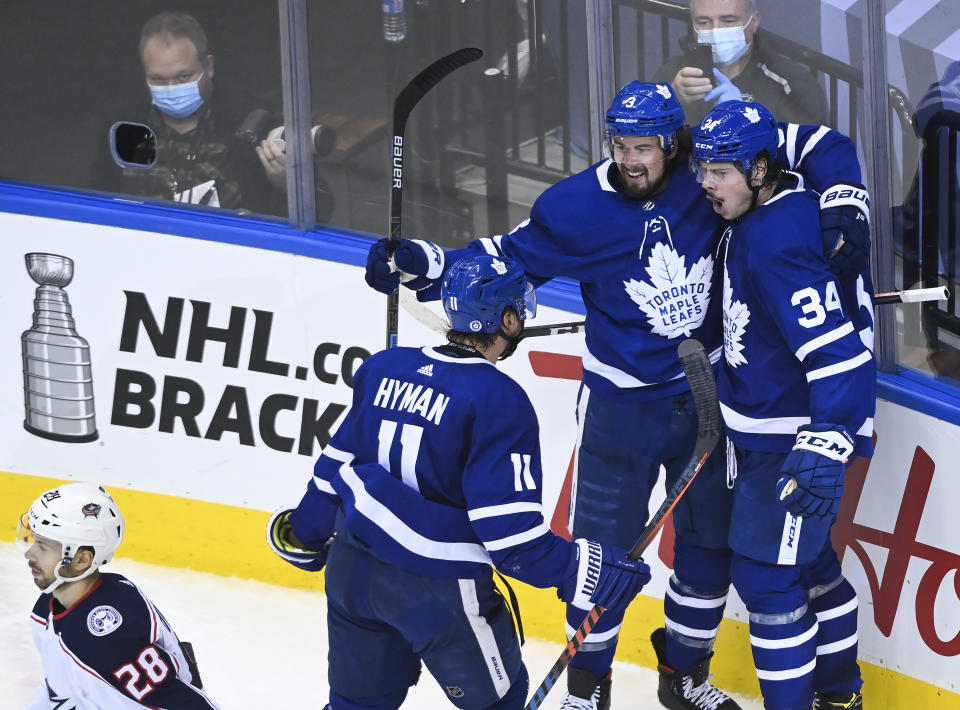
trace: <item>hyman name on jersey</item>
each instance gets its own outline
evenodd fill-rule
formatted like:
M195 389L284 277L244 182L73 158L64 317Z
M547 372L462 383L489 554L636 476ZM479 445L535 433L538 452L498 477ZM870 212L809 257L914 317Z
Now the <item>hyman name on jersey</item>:
M427 420L439 425L443 414L451 398L439 392L434 393L433 388L388 378L382 378L373 401L373 405L388 409L413 413L418 413Z

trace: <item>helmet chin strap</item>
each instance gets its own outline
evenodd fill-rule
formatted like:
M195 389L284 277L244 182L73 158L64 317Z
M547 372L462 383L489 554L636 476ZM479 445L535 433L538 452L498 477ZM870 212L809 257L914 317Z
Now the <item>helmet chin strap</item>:
M78 581L88 577L94 573L98 569L97 565L92 563L88 569L76 577L65 578L60 575L60 571L64 564L62 559L56 566L53 573L54 581L41 592L45 594L51 593L60 586L65 583L70 583Z
M520 321L520 330L517 335L512 336L508 335L501 326L496 333L505 340L506 340L508 344L504 351L499 355L498 360L504 360L514 354L520 342L524 337L523 333L525 326L525 321Z

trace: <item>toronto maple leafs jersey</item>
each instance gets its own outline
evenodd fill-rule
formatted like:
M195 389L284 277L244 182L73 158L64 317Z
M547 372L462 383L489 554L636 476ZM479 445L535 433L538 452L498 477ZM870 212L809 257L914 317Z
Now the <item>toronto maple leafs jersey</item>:
M563 579L572 544L551 532L543 517L539 430L533 406L520 386L472 348L447 344L437 348L398 348L382 351L367 359L355 374L352 407L317 461L306 494L290 518L294 533L307 545L317 550L332 533L338 506L342 524L381 558L411 572L437 577L474 578L489 571L491 563L507 574L538 587L557 586Z
M763 204L730 225L720 245L723 268L724 359L717 387L729 439L742 448L771 452L788 451L793 447L798 427L811 422L843 425L856 439L856 455L872 455L872 427L875 405L875 365L873 355L872 283L866 270L855 283L843 289L829 269L822 250L817 196L805 188L801 177L789 172L780 185L788 184Z
M631 199L616 190L611 179L617 165L609 159L548 188L535 202L529 218L508 234L476 240L463 249L447 252L444 269L475 250L505 255L519 263L530 278L538 284L562 275L579 281L586 313L584 383L595 393L646 400L689 389L675 350L681 339L694 336L703 343L715 364L721 356L720 280L714 277L716 245L725 225L704 197L700 186L682 162L674 166L664 191L643 201ZM807 173L815 187L822 190L838 182L860 184L861 175L855 147L848 138L823 126L803 126L781 123L778 161ZM421 301L439 298L441 275L432 287L419 293Z
M117 710L149 707L176 710L208 709L217 707L198 686L176 635L157 608L132 582L117 574L102 573L93 588L69 609L63 609L51 594L41 594L31 613L32 636L41 655L45 679L29 710Z

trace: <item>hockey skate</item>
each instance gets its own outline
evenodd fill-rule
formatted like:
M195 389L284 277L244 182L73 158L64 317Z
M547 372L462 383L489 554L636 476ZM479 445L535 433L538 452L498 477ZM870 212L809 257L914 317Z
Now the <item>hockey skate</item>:
M659 628L652 633L651 639L658 661L659 680L658 695L661 705L671 710L742 710L740 706L724 692L711 684L709 680L709 665L712 654L695 666L689 674L684 675L667 666L665 629Z
M816 701L814 706L814 710L862 710L863 706L862 696L860 692L855 693L835 694L822 694L818 692L816 695Z
M568 690L561 699L560 710L610 710L611 680L610 672L602 679L588 671L576 668L568 667Z

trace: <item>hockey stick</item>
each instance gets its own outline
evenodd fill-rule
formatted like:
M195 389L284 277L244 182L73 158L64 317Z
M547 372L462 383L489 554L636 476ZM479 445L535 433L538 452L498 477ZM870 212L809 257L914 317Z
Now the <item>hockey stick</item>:
M939 300L947 300L949 297L949 289L945 286L939 287L912 289L894 292L875 293L873 299L874 305L896 303L906 303L921 302Z
M913 289L903 291L876 293L873 297L874 305L922 302L948 299L949 291L947 286L941 287ZM408 298L406 292L401 302L404 309L417 320L435 332L445 334L449 327L448 323L417 300L415 294L411 293ZM584 331L585 321L575 321L539 326L524 327L523 338L578 333Z
M414 77L401 91L395 99L393 111L393 138L391 144L391 156L390 229L389 237L394 249L401 236L401 218L403 175L403 142L406 123L412 111L423 96L446 76L458 68L483 56L482 50L475 48L462 48L437 60ZM388 295L386 335L386 349L396 347L398 343L398 315L399 299L398 290Z
M720 416L716 386L709 359L701 343L694 339L686 339L678 346L678 354L686 377L690 385L698 417L698 433L693 454L686 467L627 555L631 559L638 559L654 538L669 514L686 491L719 441L720 435ZM587 636L605 610L601 605L595 605L573 635L560 656L526 705L524 710L536 710L540 708L547 694L581 646Z

